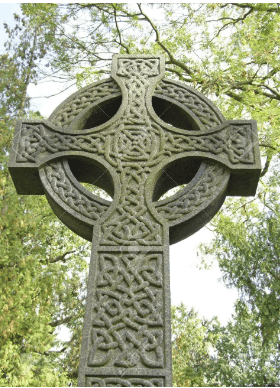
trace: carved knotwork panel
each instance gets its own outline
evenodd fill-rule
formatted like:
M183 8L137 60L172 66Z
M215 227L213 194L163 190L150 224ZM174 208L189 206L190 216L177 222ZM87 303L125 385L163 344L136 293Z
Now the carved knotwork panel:
M194 113L203 126L208 130L220 124L225 120L221 113L212 106L214 105L198 92L190 87L182 83L170 80L161 80L157 86L154 93L154 97L165 97L171 100L173 100L186 107L189 111ZM112 96L121 95L121 91L119 86L114 79L108 79L95 84L87 86L76 93L68 99L56 109L50 117L50 120L58 126L67 130L73 119L79 115L82 111L92 105Z
M131 368L164 368L163 344L164 336L163 330L164 324L163 262L162 254L158 253L111 253L106 253L98 255L97 274L92 311L91 331L88 366Z
M203 135L189 135L188 137L170 133L166 133L165 140L165 150L166 154L173 155L177 153L190 152L205 153L209 153L215 156L219 156L228 160L230 164L236 164L240 163L245 164L255 164L254 150L252 145L255 141L255 137L250 124L246 125L243 125L230 125L221 131Z
M114 95L120 94L120 87L115 81L111 79L106 79L108 80L103 80L97 83L95 83L84 88L72 95L67 99L59 106L56 109L52 114L49 119L54 123L60 128L66 129L70 127L73 121L80 113L86 109L91 105L107 98L111 98L113 94Z
M128 118L118 123L112 128L96 133L88 133L84 135L58 133L42 124L23 124L21 132L21 139L16 158L17 163L31 162L35 164L51 155L67 151L83 151L91 154L104 156L106 161L115 167L121 168L120 162L140 161L150 167L177 153L201 153L217 155L224 159L227 164L255 164L254 147L255 136L250 124L229 125L210 134L182 135L170 132L164 133L160 126L150 121L146 114L146 121L139 125L131 127L131 120L137 120L131 112L127 112ZM145 125L145 132L142 131L142 125Z
M164 382L164 378L139 378L141 377L136 378L122 377L86 377L86 386L95 387L151 387L163 387L165 386Z
M254 165L256 161L254 153L254 140L255 135L250 124L241 124L236 125L226 124L220 125L217 130L206 134L197 132L188 136L170 131L164 131L160 125L151 119L145 107L139 105L147 86L144 81L141 89L138 82L136 86L140 90L138 94L132 93L129 102L130 109L126 109L122 117L113 125L102 131L96 131L86 130L87 134L58 132L49 124L23 123L21 130L21 140L19 144L16 159L19 164L28 162L37 164L49 159L53 155L59 155L65 152L83 152L89 156L102 157L115 171L119 175L122 191L119 196L120 205L103 227L104 233L103 244L138 244L142 245L153 244L161 244L160 229L157 221L148 213L144 189L147 178L151 174L153 167L177 154L182 155L210 155L232 167L240 165ZM49 170L48 177L41 177L46 182L50 182L50 170L54 171L60 181L58 190L56 184L53 189L50 183L46 188L50 194L60 199L75 215L97 220L107 207L96 203L96 197L87 195L81 188L75 189L69 197L69 187L74 184L68 176L66 185L64 168L61 161L54 162L48 161L48 168L41 169L44 175ZM180 214L180 209L182 204L185 213L196 213L200 208L201 202L185 200L180 204L177 211L178 200L174 196L167 207L172 208L172 213ZM216 186L214 190L212 181L211 187L212 191L200 195L200 199L206 199L215 191L220 191L220 180L215 180ZM81 202L81 206L76 206L74 201L70 200L70 196L78 197ZM169 212L160 212L163 220L169 222L172 218L164 216ZM223 174L227 174L226 169L219 164L215 163L219 170L223 170ZM213 164L209 161L208 168L210 177ZM148 242L146 240L147 234L151 234ZM126 213L128 217L123 224ZM95 215L91 209L96 209ZM129 242L125 243L127 235ZM54 174L51 181L55 181ZM208 185L204 186L208 191ZM86 212L83 204L86 204Z
M122 168L120 175L120 184L121 190L119 202L119 206L110 214L109 219L104 222L101 227L102 233L101 245L118 245L122 246L137 245L161 245L163 240L162 233L162 227L158 221L150 213L146 202L145 189L145 184L151 170L148 167L144 168L135 163Z

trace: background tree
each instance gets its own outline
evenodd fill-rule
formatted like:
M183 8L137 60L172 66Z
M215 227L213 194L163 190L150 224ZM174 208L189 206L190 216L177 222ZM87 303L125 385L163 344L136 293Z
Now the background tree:
M232 386L279 386L280 382L279 364L280 308L280 248L279 243L280 237L279 171L276 167L264 178L259 190L258 200L254 199L249 203L243 199L238 202L232 200L228 201L226 210L215 219L214 223L216 234L211 246L203 247L204 257L207 263L207 254L211 254L218 262L223 274L223 280L227 286L236 288L239 292L240 297L236 304L235 322L229 324L221 330L221 338L217 345L217 358L214 370L219 370L221 385Z
M77 350L73 348L78 335L83 316L83 306L85 291L85 280L87 264L83 257L88 254L87 246L65 228L55 217L43 197L31 198L27 196L17 196L7 167L9 151L12 145L13 132L15 121L20 117L39 118L41 114L30 110L30 102L27 95L28 83L35 82L40 75L38 63L41 67L55 31L54 25L46 25L37 13L36 19L15 16L16 26L12 30L6 26L9 39L6 45L7 53L1 55L0 92L0 110L1 114L0 131L1 146L0 173L1 218L0 229L0 308L2 312L0 319L0 386L65 386L76 373L77 365ZM64 343L57 338L58 329L62 324L66 326L74 333L70 343ZM64 359L60 357L62 353L72 360L65 369Z
M215 354L209 368L205 371L206 381L211 382L205 386L234 387L278 387L280 382L279 367L280 360L279 343L278 336L274 335L274 340L267 341L265 347L263 343L263 335L261 327L262 323L258 312L251 312L239 301L236 305L236 313L232 321L228 323L225 327L215 327L212 333L217 335L218 339L215 345Z
M206 377L206 373L212 365L212 359L220 333L220 324L216 317L211 320L200 319L197 312L193 309L188 309L182 303L179 307L172 306L172 349L173 371L173 386L194 387L212 386L217 380L214 375Z

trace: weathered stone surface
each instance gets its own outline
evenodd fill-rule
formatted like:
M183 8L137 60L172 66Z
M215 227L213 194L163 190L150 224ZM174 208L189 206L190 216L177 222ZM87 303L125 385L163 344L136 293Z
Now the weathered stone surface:
M169 386L172 382L170 318L169 245L185 238L200 229L215 215L227 195L254 195L261 169L255 120L225 120L220 111L203 95L182 83L162 79L164 75L164 56L144 56L114 55L112 66L112 78L90 85L71 96L58 107L48 120L25 120L17 124L9 168L19 194L45 194L54 212L73 231L93 243L88 286L88 291L79 374L79 386ZM86 190L79 182L95 183L113 197L113 202L102 199ZM188 185L168 199L158 200L168 189L183 184Z

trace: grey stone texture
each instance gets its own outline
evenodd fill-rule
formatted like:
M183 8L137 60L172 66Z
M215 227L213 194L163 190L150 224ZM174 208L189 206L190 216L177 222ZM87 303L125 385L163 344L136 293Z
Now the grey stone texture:
M261 169L256 123L252 120L226 120L214 104L199 92L185 84L164 78L164 57L149 55L114 55L112 63L111 78L89 85L69 97L55 110L48 120L22 120L17 125L10 157L9 169L18 194L46 195L50 205L61 221L77 234L92 242L92 251L79 371L78 386L170 386L172 381L169 255L169 245L178 242L194 233L206 224L218 211L227 195L238 196L250 196L255 194ZM92 183L103 189L112 197L112 201L104 200L85 189L81 182ZM167 199L159 199L169 189L183 184L187 185Z

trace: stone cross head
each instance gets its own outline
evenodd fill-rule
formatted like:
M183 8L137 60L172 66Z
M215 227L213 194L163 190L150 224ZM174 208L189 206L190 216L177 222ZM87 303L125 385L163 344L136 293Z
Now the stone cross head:
M227 120L211 101L190 86L164 78L164 57L160 55L115 55L113 59L111 77L81 89L63 102L47 120L21 120L17 125L10 157L9 169L18 194L39 195L45 194L53 210L62 222L79 235L92 242L92 251L79 371L78 386L168 386L172 385L170 287L169 270L169 245L188 237L204 226L218 211L226 196L249 196L255 194L261 169L256 124L253 120ZM80 182L91 183L106 191L114 200L105 200L87 190ZM166 199L160 197L170 189L184 184L185 187Z

